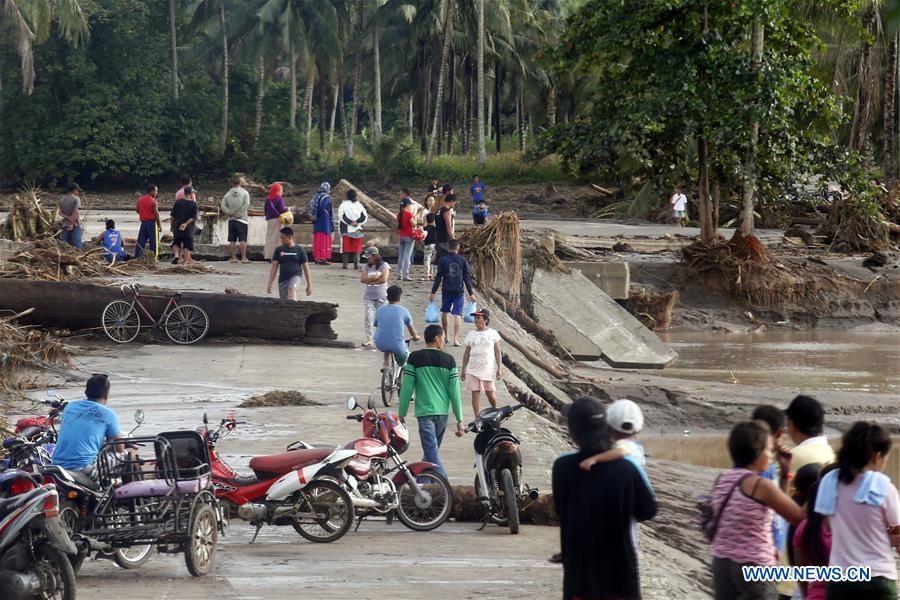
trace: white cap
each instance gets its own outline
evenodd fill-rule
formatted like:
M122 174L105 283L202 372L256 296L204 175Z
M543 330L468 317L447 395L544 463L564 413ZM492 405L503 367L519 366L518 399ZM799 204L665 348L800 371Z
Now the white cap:
M640 408L634 401L627 399L619 399L610 404L607 409L607 422L612 429L618 432L628 434L636 434L640 432L643 426L644 418Z

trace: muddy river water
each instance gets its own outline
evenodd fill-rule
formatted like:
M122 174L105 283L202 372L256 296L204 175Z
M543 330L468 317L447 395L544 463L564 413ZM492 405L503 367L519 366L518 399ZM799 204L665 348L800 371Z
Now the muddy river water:
M667 332L659 334L679 355L679 359L660 373L665 376L810 391L823 390L896 394L900 399L900 332L881 332L821 329L806 331L771 330L758 333L697 332Z

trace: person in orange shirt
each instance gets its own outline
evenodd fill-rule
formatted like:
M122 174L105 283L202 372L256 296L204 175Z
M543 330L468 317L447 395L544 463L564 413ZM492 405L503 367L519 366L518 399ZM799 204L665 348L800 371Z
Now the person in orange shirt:
M136 208L140 221L140 225L134 257L139 259L143 254L144 250L148 249L153 255L155 259L158 255L158 237L161 224L157 201L158 189L154 184L147 187L147 193L138 199Z

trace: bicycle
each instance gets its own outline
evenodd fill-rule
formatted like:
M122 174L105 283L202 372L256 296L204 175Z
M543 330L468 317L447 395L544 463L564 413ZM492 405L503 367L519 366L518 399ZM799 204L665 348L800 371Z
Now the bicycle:
M389 356L389 366L382 369L381 390L382 401L385 407L390 407L393 402L394 395L399 392L402 382L404 365L397 365L393 352L388 352ZM408 355L409 346L411 339L405 340Z
M108 337L118 343L128 343L135 339L142 328L163 329L170 340L178 344L193 344L204 338L209 329L209 319L207 313L196 305L178 303L182 295L178 292L162 295L141 295L139 284L125 284L120 287L125 296L131 295L131 300L112 300L104 309L102 315L102 326ZM156 320L141 301L141 297L148 298L167 299L167 303L160 317ZM142 325L139 309L151 321L152 325Z

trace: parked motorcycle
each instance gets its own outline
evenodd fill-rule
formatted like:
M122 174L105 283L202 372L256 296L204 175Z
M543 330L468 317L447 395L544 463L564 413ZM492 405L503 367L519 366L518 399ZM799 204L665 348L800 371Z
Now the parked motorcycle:
M18 470L8 470L0 474L0 598L7 600L25 600L51 598L62 600L76 600L76 584L75 575L67 555L76 555L76 548L58 518L59 503L56 488L52 485L42 485L37 476Z
M384 514L390 519L395 515L405 526L417 531L428 531L437 528L449 518L452 506L452 490L448 481L435 464L422 461L409 464L399 457L409 446L409 431L398 415L392 411L378 413L374 401L370 396L365 414L348 415L347 419L362 423L364 437L347 443L344 448L354 450L359 454L347 464L342 482L350 494L359 517L357 527L366 516L373 514ZM360 408L355 398L350 397L347 404L348 411ZM309 449L314 447L298 441L296 445Z
M47 465L51 463L51 458L54 451L58 435L57 426L61 414L67 405L67 401L53 390L48 392L48 399L37 402L50 407L49 413L45 416L41 415L22 417L16 423L13 437L8 437L3 440L2 444L7 457L0 462L0 468L8 468L30 470L32 465Z
M511 534L516 534L519 530L519 513L522 507L537 500L539 496L538 490L530 488L522 483L522 457L519 447L521 442L509 430L501 426L502 422L511 417L515 411L521 409L522 405L497 408L492 407L482 410L473 422L466 427L465 431L477 433L474 441L476 474L475 485L476 493L484 511L484 525L489 521L501 526L508 526Z
M292 449L282 453L252 458L248 466L255 472L252 476L240 475L217 455L215 448L218 441L242 423L231 416L225 417L214 432L209 429L207 416L203 415L203 426L198 430L206 441L209 448L212 475L217 497L236 507L238 517L256 526L253 542L264 524L275 525L291 525L305 539L315 542L332 542L343 536L348 530L354 518L353 503L348 493L334 480L357 455L356 451L336 447L309 449L304 448Z

